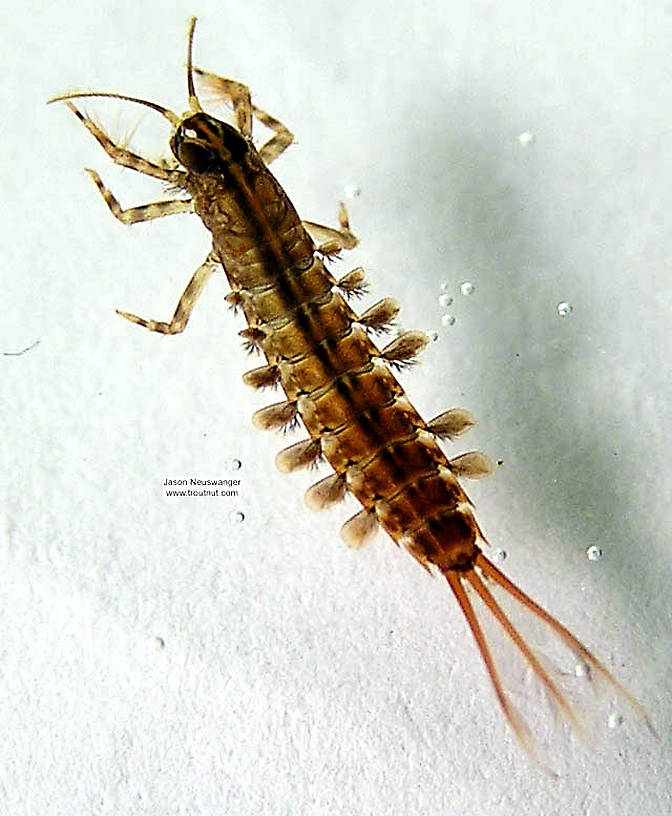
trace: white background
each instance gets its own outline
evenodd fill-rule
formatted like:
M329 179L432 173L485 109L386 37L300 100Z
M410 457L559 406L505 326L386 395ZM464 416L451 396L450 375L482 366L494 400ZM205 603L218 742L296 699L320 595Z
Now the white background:
M672 6L662 2L505 2L341 3L121 2L26 4L2 25L7 42L2 91L2 352L31 351L2 358L2 576L0 580L0 812L16 814L541 814L659 814L670 811L670 307L670 45ZM563 779L553 782L528 763L504 723L464 622L445 584L433 580L382 536L361 554L346 550L336 532L349 510L312 515L300 499L310 477L282 477L272 459L286 441L253 431L249 416L270 400L240 383L246 362L235 333L243 326L224 306L224 278L214 279L183 336L150 335L116 317L114 307L165 320L209 244L197 218L181 216L126 229L112 218L81 168L94 165L125 206L162 198L161 184L118 170L63 106L43 104L50 95L71 90L117 90L184 110L186 21L198 13L197 64L250 83L258 103L287 122L299 140L273 167L304 218L331 223L348 184L362 190L348 205L362 246L337 268L366 265L376 298L389 294L402 300L404 326L440 331L419 369L403 378L412 400L427 418L454 404L470 408L481 421L460 450L478 446L503 462L494 479L470 490L487 538L507 551L506 572L585 640L645 704L663 740L656 742L631 718L608 734L604 752L574 744ZM85 107L119 139L139 125L133 144L155 158L167 149L168 123L132 105L90 101ZM170 500L163 495L164 478L221 477L231 456L242 460L240 498ZM591 544L604 550L597 563L584 556ZM232 527L228 514L240 508L246 521ZM574 307L564 320L555 309L561 300ZM440 308L441 283L455 303ZM468 298L458 292L465 279L476 287ZM453 327L440 324L444 311L456 316Z

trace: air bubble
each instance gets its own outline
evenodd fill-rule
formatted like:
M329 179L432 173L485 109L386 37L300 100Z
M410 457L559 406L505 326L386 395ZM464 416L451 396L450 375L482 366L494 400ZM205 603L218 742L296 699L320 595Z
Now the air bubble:
M507 558L507 553L504 549L497 547L492 552L492 560L496 563L501 563Z
M239 525L244 521L245 517L241 511L237 510L238 511L232 511L229 515L229 523L233 526Z
M439 332L435 330L432 330L427 333L429 338L431 342L437 343L440 338Z
M566 317L570 315L573 310L573 306L569 303L564 301L557 304L557 312L560 317Z
M236 471L242 468L242 462L236 458L228 460L228 469L232 471Z
M439 306L444 307L444 308L450 306L453 302L453 298L447 294L443 292L438 298L438 302Z
M520 133L518 139L521 146L526 147L534 141L535 137L531 132L525 131Z
M347 199L351 199L358 198L361 194L361 188L358 186L353 184L349 184L344 187L344 193Z
M469 281L465 281L460 284L460 290L462 295L466 296L470 296L475 291L475 287L473 283Z
M611 729L615 729L619 727L623 722L623 718L621 714L617 712L613 712L609 714L607 721L608 727Z
M585 663L576 663L574 669L574 673L577 678L587 677L588 671L587 667Z
M442 325L447 326L451 326L455 324L456 320L455 316L451 314L444 314L441 318Z
M591 561L596 561L600 560L603 554L603 550L594 544L586 549L586 557Z
M442 282L439 287L442 292L444 292L450 290L451 286L452 285L448 282Z

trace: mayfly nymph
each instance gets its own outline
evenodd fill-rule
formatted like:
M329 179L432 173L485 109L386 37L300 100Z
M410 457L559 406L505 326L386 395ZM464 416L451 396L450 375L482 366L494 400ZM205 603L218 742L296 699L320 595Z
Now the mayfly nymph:
M475 451L448 459L439 440L453 440L475 424L469 411L453 408L426 422L415 409L391 370L409 365L427 343L425 333L406 331L380 349L371 336L386 330L400 309L395 300L386 297L358 315L348 301L365 290L364 272L360 267L335 280L323 261L356 245L344 205L340 209L338 230L302 220L268 167L293 141L292 133L279 121L254 104L246 85L193 68L192 49L195 19L191 20L188 38L187 75L189 110L181 116L155 103L121 94L90 92L55 97L64 102L115 163L166 182L182 192L180 198L123 210L96 172L87 170L114 216L127 225L178 213L196 213L212 236L212 247L188 284L169 323L118 312L126 319L157 333L174 334L183 331L200 293L215 269L222 267L230 285L229 303L244 314L248 327L239 332L248 348L262 352L267 363L244 374L244 381L257 389L280 385L286 398L255 413L254 424L262 429L281 429L302 423L309 436L278 453L276 464L285 473L326 460L334 471L307 490L306 502L314 508L329 507L351 493L363 506L342 528L342 536L352 547L360 547L380 526L428 572L443 576L457 599L472 632L505 717L527 752L538 759L538 741L514 704L501 660L497 658L488 626L492 622L543 689L560 719L578 727L578 716L544 659L529 645L491 590L497 590L532 616L570 651L585 677L601 681L651 727L646 714L637 701L569 631L517 587L482 553L479 543L485 540L473 513L473 507L459 480L487 475L493 468L489 458ZM117 144L70 100L85 97L108 97L132 102L156 110L172 124L172 160L156 164ZM217 97L233 106L235 127L204 113L195 90L195 75ZM271 138L258 149L251 141L255 118L273 132Z

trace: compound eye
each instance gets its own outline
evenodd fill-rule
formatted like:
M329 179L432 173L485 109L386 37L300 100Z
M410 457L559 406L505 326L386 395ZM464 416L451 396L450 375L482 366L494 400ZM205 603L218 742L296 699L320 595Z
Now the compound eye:
M193 172L201 174L211 172L215 170L219 160L216 151L196 142L186 141L182 141L177 144L176 156L182 165ZM188 131L185 131L185 135L188 135Z

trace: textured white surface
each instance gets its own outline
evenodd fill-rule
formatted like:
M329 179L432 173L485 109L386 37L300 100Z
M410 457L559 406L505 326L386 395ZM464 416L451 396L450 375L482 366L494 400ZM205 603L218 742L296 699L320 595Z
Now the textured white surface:
M3 353L40 343L20 357L2 356L2 579L0 583L0 812L16 814L471 814L660 814L670 811L670 379L670 34L672 15L667 3L431 2L419 4L227 3L118 3L26 5L5 23L8 68L3 92ZM191 12L201 17L195 46L199 65L249 82L260 104L286 121L299 138L275 170L305 218L331 223L346 184L362 188L349 208L362 244L339 268L367 265L375 294L399 297L405 326L440 330L419 371L404 378L412 400L428 416L454 404L471 408L481 421L464 447L481 447L505 463L494 480L471 491L488 539L508 552L506 571L585 639L645 704L664 739L658 744L630 721L613 731L604 753L580 747L563 780L554 783L530 766L507 732L473 646L446 587L432 580L382 538L361 554L343 550L336 529L346 513L312 516L300 500L308 479L281 477L271 463L282 441L252 431L249 414L269 400L239 383L246 364L234 333L241 325L223 307L224 282L214 280L184 336L148 335L115 317L114 306L165 320L208 245L198 221L182 217L125 229L111 218L80 167L94 165L126 206L160 197L159 185L116 170L66 110L43 105L46 97L71 88L117 90L184 108L184 28ZM242 460L240 498L168 500L163 494L164 478L220 476L228 457ZM140 122L137 145L155 156L168 127L129 105L87 104L118 137ZM455 301L447 311L437 304L442 282ZM591 544L605 552L597 563L584 557ZM227 521L237 507L247 516L239 527ZM563 300L574 307L564 320L555 310ZM440 325L444 310L457 317L453 327ZM476 286L467 298L458 289L466 279Z

